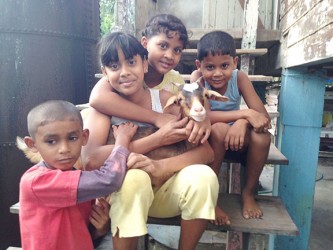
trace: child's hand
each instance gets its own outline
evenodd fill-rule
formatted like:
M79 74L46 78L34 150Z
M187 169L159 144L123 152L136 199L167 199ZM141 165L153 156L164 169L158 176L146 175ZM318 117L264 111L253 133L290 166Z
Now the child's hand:
M270 120L267 116L252 109L250 109L246 112L248 112L247 119L250 123L253 128L254 131L258 133L266 133L271 127Z
M186 127L186 134L189 135L190 135L188 139L189 142L196 144L200 141L200 143L203 143L207 141L211 132L211 123L209 118L207 116L204 121L200 122L196 122L192 120L189 121Z
M110 206L108 202L104 199L103 198L99 198L96 203L92 206L92 210L89 219L90 223L94 226L95 230L93 237L95 239L100 237L106 234L110 229L110 221L109 214Z
M243 149L245 141L245 136L247 132L248 122L248 121L244 119L240 119L235 122L229 129L226 135L225 140L225 148L226 150L230 149L233 151L237 151Z
M113 125L112 127L114 136L116 140L118 140L117 139L122 141L125 140L129 142L131 141L136 132L138 127L137 125L130 122L126 122L126 123L121 124L118 126Z
M159 136L161 142L161 146L166 145L170 145L186 139L187 139L188 135L186 135L186 131L185 126L188 122L188 118L182 118L184 119L178 121L174 120L171 121L165 124L156 132Z
M152 184L156 186L160 186L172 176L173 174L172 172L168 172L167 170L159 161L153 160L148 157L144 155L135 153L131 153L128 158L127 163L128 168L131 169L140 169L148 173L151 178Z
M156 113L156 118L154 124L156 127L161 128L167 123L173 121L174 121L178 118L176 116L171 114L165 113Z

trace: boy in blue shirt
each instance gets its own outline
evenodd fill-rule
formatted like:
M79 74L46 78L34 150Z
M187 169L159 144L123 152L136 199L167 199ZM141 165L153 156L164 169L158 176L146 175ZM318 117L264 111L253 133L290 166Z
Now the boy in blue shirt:
M217 175L220 169L221 164L224 158L231 158L240 160L242 164L246 166L246 177L245 186L242 191L243 217L247 219L262 217L263 213L261 209L255 201L254 197L260 175L267 159L271 139L268 130L271 126L269 116L262 102L256 93L253 86L248 77L245 73L237 69L238 58L236 55L236 50L233 38L227 33L220 31L213 31L203 36L198 43L198 57L196 61L197 70L192 73L191 80L195 80L202 75L202 82L206 88L211 89L229 98L229 102L224 102L210 101L211 111L209 115L212 125L212 132L209 140L215 154L215 160L210 165ZM229 218L221 209L217 207L215 224L230 224ZM240 109L241 96L242 96L249 109Z

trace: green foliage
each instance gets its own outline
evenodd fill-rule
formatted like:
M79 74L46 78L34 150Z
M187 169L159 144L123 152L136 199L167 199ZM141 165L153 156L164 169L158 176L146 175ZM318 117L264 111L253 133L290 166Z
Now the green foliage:
M101 36L102 36L110 31L110 30L114 25L114 14L115 0L100 0L100 26Z

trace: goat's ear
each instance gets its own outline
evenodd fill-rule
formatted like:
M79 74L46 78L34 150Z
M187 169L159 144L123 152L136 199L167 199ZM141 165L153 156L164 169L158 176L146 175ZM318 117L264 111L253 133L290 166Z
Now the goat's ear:
M169 113L168 112L173 105L178 105L179 103L178 97L175 95L172 96L168 99L166 104L164 108L163 107L163 112L165 113Z
M206 95L207 99L212 100L225 102L228 101L228 97L222 95L215 91L211 90L206 90L205 97Z
M202 76L200 77L195 81L201 86L204 87L205 83L204 85L204 80Z
M183 86L183 83L170 82L170 84L171 84L177 87L179 91L180 90L181 90Z

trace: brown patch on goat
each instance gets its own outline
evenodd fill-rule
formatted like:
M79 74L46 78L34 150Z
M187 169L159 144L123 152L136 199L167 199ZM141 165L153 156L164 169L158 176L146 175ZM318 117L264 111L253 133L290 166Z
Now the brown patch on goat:
M145 154L148 157L154 160L164 159L167 158L179 155L188 151L196 146L196 145L191 143L186 140L185 140L169 145L165 145L151 151ZM139 127L135 135L132 140L133 141L140 139L150 135L154 133L158 130L158 128L152 127ZM112 125L110 128L109 135L106 143L111 145L115 143L115 140L112 129Z

